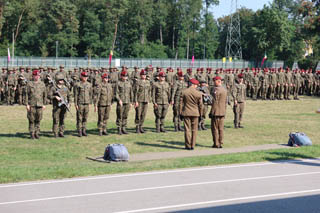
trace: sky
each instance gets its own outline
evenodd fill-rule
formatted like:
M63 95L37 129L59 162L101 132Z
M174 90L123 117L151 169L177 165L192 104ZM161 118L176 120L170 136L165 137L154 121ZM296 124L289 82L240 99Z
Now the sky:
M220 4L217 6L213 6L210 10L213 14L215 19L225 16L230 14L231 6L231 1L233 0L220 0ZM268 5L270 4L268 3L273 1L271 0L238 0L238 8L245 7L253 10L256 11L259 9L262 9L265 4ZM235 3L236 0L234 0Z

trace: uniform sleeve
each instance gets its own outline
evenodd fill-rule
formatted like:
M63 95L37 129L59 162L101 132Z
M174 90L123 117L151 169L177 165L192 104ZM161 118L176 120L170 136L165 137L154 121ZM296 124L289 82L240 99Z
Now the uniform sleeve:
M155 96L156 85L153 85L152 88L152 101L154 105L156 103Z
M99 99L100 99L101 91L101 86L98 85L96 86L95 95L94 94L95 97L93 101L94 106L96 106Z
M201 118L202 116L203 108L203 106L204 108L202 95L199 91L200 96L199 94L199 104L198 102L199 110L199 114Z
M134 99L133 97L133 102L137 102L137 96L138 86L138 82L136 82L133 87L133 95Z
M116 84L115 92L116 91L115 97L118 103L120 101L119 90L118 84Z
M43 104L46 105L47 103L47 93L46 88L44 83L42 83L43 85Z
M130 91L130 103L133 103L134 101L134 94L133 87L131 84Z
M28 83L25 91L25 101L26 105L28 105L29 97L29 92L30 88L29 90L29 85Z
M179 110L179 114L182 114L183 106L183 102L184 92L184 90L180 96L180 100L178 101L180 101Z
M74 88L74 104L77 105L78 105L78 84L76 84Z

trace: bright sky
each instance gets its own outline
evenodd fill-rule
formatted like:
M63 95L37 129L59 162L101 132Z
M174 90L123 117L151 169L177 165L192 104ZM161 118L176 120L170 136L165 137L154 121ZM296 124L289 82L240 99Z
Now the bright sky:
M222 17L230 14L231 6L231 1L233 0L220 0L220 4L217 6L213 6L210 11L213 13L215 19ZM238 0L238 8L245 7L253 10L256 11L259 9L262 9L265 4L268 5L270 4L268 3L273 1L271 0ZM236 2L236 0L233 1Z

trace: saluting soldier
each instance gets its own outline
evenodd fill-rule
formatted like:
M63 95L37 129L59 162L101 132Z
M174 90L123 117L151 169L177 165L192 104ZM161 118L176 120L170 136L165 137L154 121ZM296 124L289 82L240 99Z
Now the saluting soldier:
M136 83L134 86L134 98L136 117L135 115L136 133L145 133L145 131L143 127L144 121L147 113L148 105L151 100L151 95L152 87L150 81L146 80L146 75L147 73L143 68L140 73L140 80L136 81Z
M214 78L215 86L212 91L213 91L212 94L213 98L211 110L209 116L211 119L211 130L213 138L213 148L222 148L224 136L224 121L226 113L227 103L227 91L222 85L222 80L220 76L217 76Z
M185 134L184 133L185 143L185 149L189 150L193 150L195 146L197 134L199 117L201 117L201 116L203 105L202 93L200 92L196 89L199 83L199 81L195 79L191 79L190 82L190 87L182 92L180 99L180 110L179 108L180 113L183 118L184 122Z
M128 80L128 74L126 70L124 69L121 73L120 77L120 81L118 81L116 91L117 108L116 111L117 115L116 124L118 127L118 135L127 134L129 133L126 131L128 115L133 102L133 89L130 82Z
M98 121L97 125L99 130L99 136L105 135L109 134L107 132L107 121L108 121L112 103L113 97L114 95L112 86L113 85L108 82L109 80L109 73L105 73L101 76L102 80L101 84L98 84L96 90L96 98L94 101L94 106L95 110L93 111L97 112L98 110Z
M28 84L26 90L26 101L27 117L29 121L29 130L31 139L39 139L40 127L40 122L42 119L43 110L45 109L46 99L46 89L44 83L40 81L40 72L37 70L32 71L33 81L28 82Z
M155 82L153 85L152 94L152 99L154 107L154 113L156 118L155 120L157 133L164 132L166 132L164 128L164 121L168 110L170 99L171 88L167 82L165 82L165 73L160 71L159 76L159 82Z
M52 87L50 92L49 97L52 101L53 107L52 111L53 125L52 130L55 138L60 137L64 137L64 121L66 117L67 113L67 108L71 107L70 106L70 98L71 100L69 88L65 85L65 80L63 74L58 74L60 75L56 75L56 84Z
M246 94L246 86L243 82L243 75L242 73L238 75L238 80L237 78L236 83L232 93L233 98L234 102L234 108L233 106L234 116L234 128L243 128L243 126L241 124L244 110L245 106Z
M89 114L89 105L91 101L92 93L92 85L87 81L88 77L88 73L84 71L81 74L81 81L77 84L76 85L74 89L74 100L75 108L77 112L77 125L78 135L79 137L86 136L87 136L86 129L87 121Z
M171 101L173 104L173 116L174 128L176 132L179 131L184 131L182 127L181 128L181 123L182 121L180 117L180 98L183 90L187 89L188 87L188 85L184 80L183 72L181 71L177 72L178 80L176 81L172 91L171 98L172 99Z

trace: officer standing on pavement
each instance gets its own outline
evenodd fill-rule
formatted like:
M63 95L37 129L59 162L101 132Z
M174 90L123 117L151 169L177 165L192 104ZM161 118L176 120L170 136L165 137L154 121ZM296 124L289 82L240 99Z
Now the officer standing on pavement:
M88 79L88 73L84 71L81 74L81 82L77 83L74 89L74 100L75 108L77 112L77 125L78 135L79 137L86 136L87 136L86 129L87 121L89 113L89 105L91 101L92 93L92 88L91 84L87 81Z
M226 113L227 103L227 91L222 85L222 80L220 76L216 76L214 79L215 86L212 93L213 98L211 110L209 116L211 119L211 130L213 138L213 148L222 148L223 141L224 137L224 121Z
M198 123L199 119L202 115L201 114L203 110L203 102L202 93L197 90L196 88L198 87L199 81L195 79L191 79L189 84L191 84L189 88L182 91L182 94L180 100L180 114L183 118L184 122L185 134L184 133L185 139L185 149L189 150L193 150L195 146L198 129Z
M39 139L40 127L40 122L42 119L43 110L47 107L45 107L46 101L46 89L44 83L40 81L40 72L37 70L32 71L33 81L28 82L28 84L26 90L26 103L27 115L29 122L29 130L31 139Z
M105 135L109 134L107 132L107 121L108 121L112 103L113 97L114 95L112 85L109 81L109 75L108 73L104 73L101 77L102 78L102 82L101 83L97 85L96 92L94 103L94 111L97 112L98 110L98 123L97 123L99 131L99 136Z

